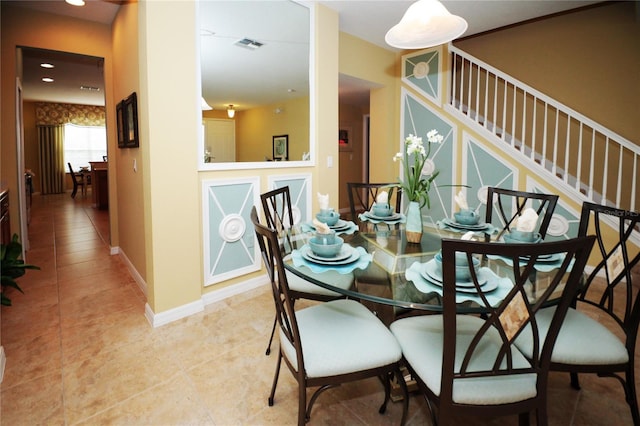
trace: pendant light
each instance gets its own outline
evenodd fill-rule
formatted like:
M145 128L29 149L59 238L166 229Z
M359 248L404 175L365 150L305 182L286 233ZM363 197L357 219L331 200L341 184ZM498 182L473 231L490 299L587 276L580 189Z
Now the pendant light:
M227 114L229 118L233 118L235 114L235 112L233 104L230 104L228 108L227 109Z
M449 12L438 0L419 0L408 8L401 21L389 30L385 37L386 43L393 47L404 49L418 49L431 47L446 43L462 35L468 27L466 20Z

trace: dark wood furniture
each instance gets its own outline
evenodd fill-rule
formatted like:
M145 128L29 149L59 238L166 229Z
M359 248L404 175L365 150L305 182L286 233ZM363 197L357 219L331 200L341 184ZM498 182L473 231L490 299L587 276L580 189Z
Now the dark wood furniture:
M405 424L408 405L407 391L401 376L399 364L402 355L399 345L391 333L381 321L365 307L355 300L340 299L318 304L296 311L294 309L294 300L290 292L279 245L280 241L276 231L259 223L257 211L254 205L251 215L263 260L271 286L276 309L280 344L277 364L268 405L273 406L282 360L298 383L298 425L303 426L309 420L314 403L323 392L344 383L379 376L384 386L386 396L378 412L384 413L390 397L390 379L394 374L401 383L404 395L403 412L400 424ZM317 387L307 405L307 390L311 387Z
M394 212L399 213L401 208L401 189L397 183L361 183L349 182L347 186L351 216L351 220L355 223L359 223L358 214L362 213L371 209L379 193L383 191L387 191L390 206L395 206Z
M108 162L90 162L91 168L92 193L94 206L100 209L108 209L109 204L108 193Z
M559 196L554 194L545 194L521 191L492 187L488 187L487 194L485 221L488 223L493 223L494 213L494 209L499 223L494 225L500 229L497 239L499 239L504 233L509 231L513 222L526 208L530 207L534 209L538 215L539 219L539 226L537 231L544 240L554 211L558 200ZM490 237L487 235L487 242Z
M274 229L279 233L286 229L291 229L294 225L294 220L289 187L285 186L264 193L260 196L267 227ZM304 279L287 271L289 292L294 302L298 299L304 299L320 301L327 301L343 297L340 294L315 285L307 280ZM277 325L277 318L274 317L274 322L266 351L266 355L270 354L271 345Z
M640 319L640 296L638 275L631 270L640 263L640 250L637 241L640 230L640 213L585 202L582 207L579 229L579 236L595 232L597 242L593 257L597 258L597 264L587 277L586 282L576 299L577 309L570 309L560 332L551 360L551 370L571 372L572 386L580 390L577 373L595 373L599 376L616 378L623 385L626 401L629 405L634 425L640 425L640 419L635 382L636 343ZM612 225L617 231L617 238L612 240L602 229Z
M71 195L72 198L76 198L75 197L79 188L80 188L83 196L86 194L86 184L83 175L79 173L74 172L72 165L68 162L68 166L73 185L73 189Z
M461 421L459 417L498 416L518 414L521 425L529 424L530 413L535 412L538 425L547 425L547 381L551 355L557 334L579 284L595 238L591 236L566 241L535 244L502 244L447 239L442 241L443 289L442 315L421 315L397 320L389 326L403 348L403 356L410 371L427 400L434 424L454 424ZM482 292L480 274L471 269L471 282L481 297L482 315L460 315L456 296L456 265L462 262L470 263L474 257L494 255L510 259L512 264L513 288L498 304L490 303ZM544 291L532 300L528 287L531 275L536 273L535 264L539 256L565 255L561 266L554 270ZM538 325L536 314L547 302L557 288L561 288L561 296L555 301L554 314L548 327ZM516 345L516 341L532 349L526 357Z

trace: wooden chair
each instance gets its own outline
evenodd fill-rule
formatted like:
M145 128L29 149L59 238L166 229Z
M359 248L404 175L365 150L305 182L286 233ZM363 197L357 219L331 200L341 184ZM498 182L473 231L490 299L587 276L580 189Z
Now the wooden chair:
M294 300L290 292L279 245L279 239L276 231L259 223L257 211L254 205L251 215L263 260L272 288L276 309L280 343L279 355L272 387L268 401L269 405L273 405L281 365L283 360L298 383L298 425L302 426L309 420L313 404L321 393L342 383L378 376L385 387L385 399L378 412L384 413L390 396L390 378L395 374L405 394L401 424L405 423L408 404L408 395L398 367L402 354L396 339L380 320L364 306L355 300L343 299L318 304L298 311L294 311ZM310 387L318 387L309 400L308 406L306 389Z
M352 222L359 223L358 214L370 210L375 202L379 192L384 191L388 192L390 205L394 207L394 192L395 194L395 212L399 213L401 208L401 196L402 192L397 183L359 183L349 182L347 185Z
M445 239L442 243L443 271L443 314L412 317L397 320L389 326L402 347L404 358L412 375L426 398L434 424L463 424L457 416L498 416L519 414L520 424L529 424L530 412L536 411L538 425L547 424L547 381L551 354L558 330L576 292L595 237L585 237L566 241L535 244L503 244ZM512 265L513 287L503 300L492 306L482 291L475 314L459 314L456 298L456 265L463 253L466 262L471 263L472 256L498 255L508 259ZM557 253L566 255L560 267L549 273L549 287L533 301L529 300L530 275L535 273L534 264L538 257ZM536 314L554 292L560 295L548 332L542 334ZM530 358L525 357L514 344L515 339L528 343L534 349ZM477 290L482 289L476 271L471 270L473 284Z
M580 310L570 308L560 331L551 359L551 370L571 372L571 384L576 389L580 389L577 373L594 373L602 377L615 377L622 384L634 424L640 426L640 420L635 383L635 352L640 316L640 282L633 282L632 268L640 262L640 250L637 243L630 241L633 233L637 237L640 230L640 213L584 202L582 209L578 234L582 236L594 231L597 238L597 264L587 277L586 282L575 299L575 304ZM539 322L547 321L553 312L549 309L539 314ZM605 229L610 226L618 233L615 239Z
M73 189L71 195L72 198L75 198L76 194L77 194L78 188L81 188L81 192L84 196L86 193L86 188L84 179L83 175L79 173L75 173L70 163L68 163L68 166L72 180L73 184Z
M294 218L294 210L292 207L290 193L288 185L261 194L261 202L266 221L268 227L275 230L279 234L285 230L291 228L300 218ZM316 285L286 270L289 287L289 292L293 300L304 299L319 301L327 301L344 297L339 294ZM332 271L329 271L317 276L321 281L328 281L333 285L337 285L346 288L350 287L353 281L353 274L342 274ZM266 351L266 355L270 355L270 350L277 323L277 318L274 318L274 322Z
M546 235L554 211L559 197L558 195L536 193L492 187L488 187L485 219L487 223L492 223L494 207L495 207L497 217L502 227L497 238L500 238L504 233L509 231L511 225L514 221L526 208L530 207L534 209L538 215L539 225L538 232L543 239ZM491 236L486 235L487 242Z

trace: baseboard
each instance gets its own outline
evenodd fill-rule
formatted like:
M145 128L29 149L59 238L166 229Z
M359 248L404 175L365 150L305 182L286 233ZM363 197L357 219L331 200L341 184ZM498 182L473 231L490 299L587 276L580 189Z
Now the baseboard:
M269 283L267 276L264 275L259 277L246 280L239 283L204 294L199 300L159 313L154 313L149 304L145 304L145 316L151 325L155 328L169 323L198 313L203 311L205 306L254 289Z
M157 314L154 313L149 304L145 304L145 316L151 325L155 328L201 312L204 310L204 303L203 303L202 299Z
M116 246L117 247L111 247L111 254L113 255L118 254L125 264L140 289L143 293L145 297L148 297L147 292L147 286L146 282L126 255L120 248Z

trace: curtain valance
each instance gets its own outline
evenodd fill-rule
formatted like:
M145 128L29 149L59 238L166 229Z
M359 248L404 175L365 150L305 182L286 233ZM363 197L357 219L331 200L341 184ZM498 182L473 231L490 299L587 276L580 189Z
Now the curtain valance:
M41 103L36 103L36 125L62 125L68 123L85 126L105 126L105 107L99 106L73 104L55 103Z

